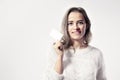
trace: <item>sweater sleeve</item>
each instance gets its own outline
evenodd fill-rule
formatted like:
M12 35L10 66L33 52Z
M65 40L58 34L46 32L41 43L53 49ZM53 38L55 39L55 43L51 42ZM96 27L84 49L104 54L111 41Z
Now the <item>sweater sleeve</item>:
M105 66L103 57L102 52L100 52L99 61L99 65L96 78L98 79L96 80L108 80L106 79L105 70Z
M57 55L53 49L53 47L50 47L47 53L47 57L46 68L44 78L44 80L63 80L63 75L56 72L54 69L55 64L57 59Z

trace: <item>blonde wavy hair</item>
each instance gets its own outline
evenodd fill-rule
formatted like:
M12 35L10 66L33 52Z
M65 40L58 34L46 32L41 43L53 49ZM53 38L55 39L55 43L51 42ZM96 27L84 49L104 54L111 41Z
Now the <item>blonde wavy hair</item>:
M85 10L81 7L73 7L69 9L68 10L65 15L62 22L62 29L61 30L63 34L64 35L62 39L64 39L65 43L64 45L64 49L68 49L69 47L73 45L73 43L68 32L68 17L71 12L78 12L82 14L85 20L86 25L86 29L85 34L82 38L82 43L81 41L82 45L79 47L83 47L88 46L89 43L92 35L90 30L91 26L91 23L89 19Z

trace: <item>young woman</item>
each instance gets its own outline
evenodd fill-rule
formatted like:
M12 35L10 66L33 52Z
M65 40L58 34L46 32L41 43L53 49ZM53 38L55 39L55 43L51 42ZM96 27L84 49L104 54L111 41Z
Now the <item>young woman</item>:
M104 69L104 65L103 56L100 50L94 47L89 45L89 43L91 36L91 32L90 30L91 24L86 12L83 8L79 7L71 7L67 12L64 17L62 25L62 32L64 35L61 41L58 41L53 44L53 51L50 52L48 58L49 56L48 64L48 68L46 74L46 76L44 80L106 80Z

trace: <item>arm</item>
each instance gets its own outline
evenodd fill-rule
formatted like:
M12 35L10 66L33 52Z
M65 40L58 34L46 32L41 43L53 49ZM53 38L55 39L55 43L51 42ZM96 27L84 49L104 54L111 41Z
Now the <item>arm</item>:
M46 66L45 75L43 80L63 80L63 74L62 76L63 68L63 52L58 50L58 47L57 49L56 45L53 46L55 50L52 50L54 49L50 47L48 52L47 59L48 59L47 62ZM57 55L56 53L57 51Z
M97 80L106 80L104 69L102 66L98 71L97 74Z
M102 52L99 59L99 67L97 73L97 77L96 75L97 80L106 80L105 71L105 66L103 57Z
M55 51L57 55L57 58L54 69L55 69L55 70L58 74L62 74L63 72L63 54L64 56L63 48L63 44L59 41L57 42L53 45Z
M63 55L59 55L58 57L54 68L57 73L62 74L63 72Z

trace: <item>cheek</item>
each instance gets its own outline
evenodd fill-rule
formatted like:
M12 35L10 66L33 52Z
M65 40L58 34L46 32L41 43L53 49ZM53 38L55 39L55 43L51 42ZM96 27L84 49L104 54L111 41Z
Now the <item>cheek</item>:
M84 32L85 32L86 28L86 25L84 25L81 27L81 31Z
M68 27L68 31L69 35L72 30L72 28Z
M86 26L83 26L81 29L81 34L84 35L86 31Z
M86 28L87 27L83 27L81 30L83 31L81 32L85 32Z

